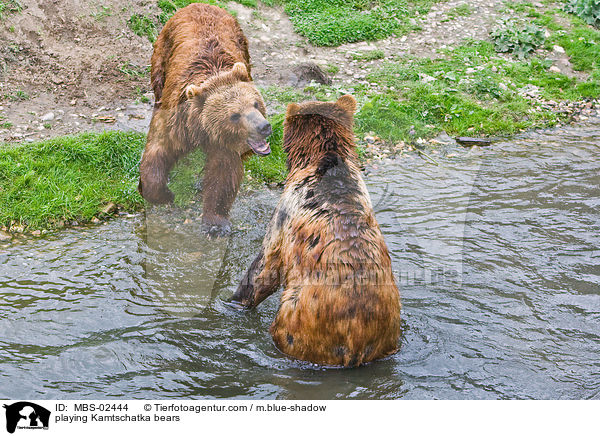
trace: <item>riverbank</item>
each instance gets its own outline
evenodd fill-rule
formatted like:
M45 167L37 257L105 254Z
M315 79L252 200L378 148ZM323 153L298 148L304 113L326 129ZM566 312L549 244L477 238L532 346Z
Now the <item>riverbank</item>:
M252 158L246 165L246 185L280 184L285 176L285 156L280 147L282 114L290 101L332 100L348 92L357 98L356 134L361 158L367 165L414 148L435 145L438 135L461 136L510 136L522 131L578 121L597 115L600 92L600 32L579 17L565 11L562 2L546 0L538 3L485 0L474 5L456 0L381 1L379 7L360 11L360 4L349 2L343 11L329 11L330 21L323 21L321 1L245 2L218 3L236 14L250 42L254 79L261 88L275 132L270 141L274 152L268 158ZM0 73L0 153L0 227L5 232L39 232L69 224L102 220L118 210L125 213L144 208L136 189L137 167L152 109L152 97L147 82L147 63L151 53L151 40L174 9L163 2L123 7L109 0L100 7L84 1L71 11L67 6L71 0L61 0L65 7L55 10L35 0L13 3L0 0L5 7L0 22L0 37L6 41ZM202 155L194 154L179 165L172 174L171 188L177 193L176 205L183 206L197 197L197 183L201 177ZM328 76L322 83L306 80L296 67L309 60ZM97 53L98 66L79 64L75 60L90 57L87 41L106 48ZM384 9L390 17L403 11L403 21L390 21L379 16ZM41 23L42 31L28 32L36 18ZM189 1L178 0L168 4L182 7ZM110 156L109 160L97 166L99 157ZM57 28L57 18L66 24ZM126 135L117 130L135 130Z

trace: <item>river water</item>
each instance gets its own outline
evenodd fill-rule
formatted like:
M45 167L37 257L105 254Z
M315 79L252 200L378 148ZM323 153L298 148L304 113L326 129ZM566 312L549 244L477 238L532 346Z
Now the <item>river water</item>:
M0 397L38 399L274 398L279 399L483 399L506 398L560 399L600 398L600 120L584 125L528 134L484 149L467 150L455 145L443 145L437 154L428 153L439 165L413 154L372 169L366 178L378 219L388 244L402 295L403 338L399 354L351 371L326 369L290 360L276 350L267 331L278 307L278 293L254 311L238 312L225 303L256 253L280 191L265 190L240 194L232 214L235 231L231 237L209 241L199 231L198 212L158 209L147 214L120 218L99 226L65 230L42 238L17 240L0 245Z

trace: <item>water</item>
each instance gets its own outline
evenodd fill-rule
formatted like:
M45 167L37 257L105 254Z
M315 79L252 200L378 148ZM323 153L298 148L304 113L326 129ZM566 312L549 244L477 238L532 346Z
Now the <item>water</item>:
M46 238L14 241L0 246L0 397L42 399L162 398L393 399L480 399L503 398L566 399L600 398L600 121L586 125L528 135L481 150L443 147L440 154L432 154L439 167L414 155L395 160L372 171L366 179L381 226L387 240L402 293L403 338L400 352L390 358L353 370L326 370L283 357L274 347L267 331L278 306L278 293L254 311L241 313L224 304L256 253L279 192L267 190L240 195L232 215L236 232L228 239L208 241L200 234L198 221L183 223L186 216L196 217L200 212L158 211L139 216L118 219L101 226L61 231Z

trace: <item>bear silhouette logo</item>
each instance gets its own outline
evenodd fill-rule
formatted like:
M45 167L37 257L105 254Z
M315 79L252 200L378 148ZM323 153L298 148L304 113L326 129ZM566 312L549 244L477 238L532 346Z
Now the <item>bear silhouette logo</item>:
M18 402L11 405L6 405L2 406L6 409L6 426L8 433L14 433L17 427L31 429L47 429L49 424L49 420L51 412L43 407L31 402Z

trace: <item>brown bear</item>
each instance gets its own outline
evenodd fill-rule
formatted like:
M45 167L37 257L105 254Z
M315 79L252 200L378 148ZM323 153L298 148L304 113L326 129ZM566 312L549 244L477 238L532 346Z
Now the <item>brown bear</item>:
M334 103L312 102L288 105L284 126L284 144L289 172L282 196L269 223L260 254L254 260L231 300L246 307L255 307L280 287L284 286L280 307L270 330L276 346L284 353L298 359L328 366L353 367L397 352L400 332L400 295L392 272L391 261L384 239L375 218L367 189L361 176L353 135L353 116L357 104L352 96L344 95Z
M156 101L145 148L140 165L139 191L147 201L158 204L172 202L173 194L167 186L169 172L177 160L197 147L201 147L206 156L203 181L203 226L210 231L227 231L229 227L228 215L243 176L243 160L254 152L260 156L270 154L270 148L265 139L271 134L271 126L265 118L265 103L251 80L248 43L236 19L219 7L203 4L192 4L177 11L164 27L155 43L151 63L151 81Z

